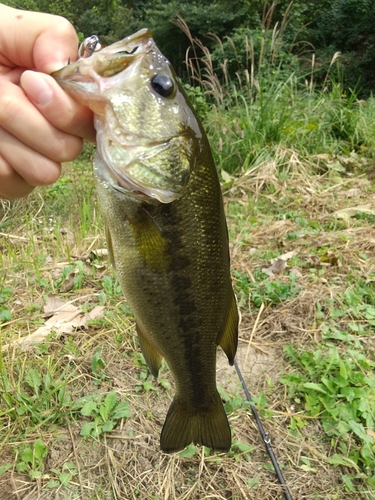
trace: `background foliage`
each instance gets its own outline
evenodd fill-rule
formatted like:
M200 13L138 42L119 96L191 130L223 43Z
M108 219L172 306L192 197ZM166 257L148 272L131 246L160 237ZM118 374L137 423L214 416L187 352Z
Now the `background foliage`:
M182 62L189 44L189 40L174 23L177 14L183 17L189 26L193 38L203 37L212 32L224 41L227 36L235 38L244 33L259 37L265 29L272 31L275 25L280 26L286 13L288 14L288 23L284 26L283 41L286 51L298 54L301 64L314 53L320 62L315 68L318 81L323 81L333 54L338 51L342 53L340 69L344 87L352 89L358 87L357 91L361 97L366 97L375 89L375 75L373 69L375 65L375 41L373 35L373 27L375 23L375 0L332 0L296 1L280 0L272 3L261 0L217 0L213 2L208 0L193 1L181 0L147 0L143 1L127 0L83 0L77 3L70 0L5 0L4 3L16 7L62 15L68 18L83 36L97 34L109 43L122 38L140 28L146 26L151 29L160 48L171 61L182 77L185 70ZM208 37L204 44L210 49L214 48L214 41ZM232 64L230 71L235 70Z

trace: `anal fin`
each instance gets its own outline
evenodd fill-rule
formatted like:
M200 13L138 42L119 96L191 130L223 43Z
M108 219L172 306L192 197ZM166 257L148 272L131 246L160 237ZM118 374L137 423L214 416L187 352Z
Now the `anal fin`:
M136 328L138 336L141 349L149 369L153 376L157 377L161 364L163 358L150 338L141 328L137 323Z
M238 311L237 302L233 292L232 293L231 300L228 308L227 319L226 324L219 338L217 343L221 346L227 356L230 365L234 365L234 358L237 350L238 340L239 312Z
M105 219L105 232L107 244L107 248L109 255L111 263L114 269L115 269L115 262L114 257L112 240L108 222Z

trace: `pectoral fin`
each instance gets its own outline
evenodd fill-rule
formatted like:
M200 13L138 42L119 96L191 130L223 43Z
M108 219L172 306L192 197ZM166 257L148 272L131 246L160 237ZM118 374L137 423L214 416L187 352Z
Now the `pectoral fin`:
M150 338L141 328L137 323L136 328L138 335L140 345L142 352L147 364L149 369L153 376L157 377L161 363L163 358Z
M139 220L132 222L131 225L138 252L147 267L155 271L164 271L169 267L170 263L168 248L168 243L161 231L156 221L145 208L139 215Z
M228 358L229 364L233 365L238 343L238 334L239 316L238 312L237 303L234 295L232 292L232 296L228 311L226 324L219 338L217 343L221 346Z

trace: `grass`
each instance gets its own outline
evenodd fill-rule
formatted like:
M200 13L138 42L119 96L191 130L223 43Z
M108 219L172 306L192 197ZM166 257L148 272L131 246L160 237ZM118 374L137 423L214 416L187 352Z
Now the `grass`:
M327 78L327 89L316 89L311 78L304 85L292 74L266 66L274 77L267 88L268 74L256 73L247 81L241 74L235 89L229 79L217 83L207 63L205 73L197 73L187 90L192 95L208 131L221 175L230 239L233 280L242 315L237 359L272 443L293 498L311 500L374 499L375 437L375 330L374 133L375 99L358 103L354 93L346 95ZM173 395L173 381L165 366L157 381L150 375L137 343L133 319L107 258L102 220L92 179L89 147L77 162L65 166L62 178L53 186L37 190L25 200L0 203L0 319L1 339L0 374L0 498L110 500L121 499L274 499L283 497L234 369L219 350L217 379L232 429L233 443L229 454L212 454L208 449L192 446L177 454L167 455L159 451L159 433ZM85 318L78 327L65 318L65 323L55 323L39 343L21 343L44 325L59 311L46 311L46 305L57 297ZM271 33L271 60L280 61L275 52L283 46L277 32ZM84 316L104 305L103 316Z

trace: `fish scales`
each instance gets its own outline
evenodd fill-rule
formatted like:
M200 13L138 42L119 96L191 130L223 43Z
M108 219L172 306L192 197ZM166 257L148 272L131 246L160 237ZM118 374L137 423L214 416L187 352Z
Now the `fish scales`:
M61 70L54 75L63 88L77 100L91 107L94 111L98 146L94 164L96 184L105 220L108 246L123 292L134 313L141 348L151 372L157 376L161 362L164 357L174 377L176 394L167 415L161 434L161 449L167 452L178 451L192 442L204 445L218 451L228 451L231 443L230 427L216 385L216 346L221 345L232 365L237 347L238 313L231 282L228 236L219 180L206 136L169 63L156 47L149 31L141 31Z

